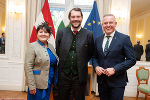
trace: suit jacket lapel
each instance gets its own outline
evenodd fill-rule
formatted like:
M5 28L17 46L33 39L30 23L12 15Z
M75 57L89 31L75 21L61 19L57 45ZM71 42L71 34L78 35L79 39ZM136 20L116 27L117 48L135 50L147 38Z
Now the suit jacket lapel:
M116 34L118 34L117 31L116 31L114 35L110 45L108 51L107 55L108 55L112 48L116 46L115 45L117 42L118 35Z
M64 41L63 40L64 48L64 49L67 51L63 53L65 53L64 56L64 60L65 60L67 56L72 43L73 38L71 28L69 26L69 29L68 27L64 33L65 38L63 39Z
M102 45L103 45L104 34L101 36L100 37L98 40L99 40L97 44L97 48L100 54L101 52L101 55L106 56L104 54Z
M67 45L66 43L65 47L67 51L67 55L68 53L72 43L73 38L71 28L68 28L68 29L65 35L66 35L65 38L66 36L66 41Z

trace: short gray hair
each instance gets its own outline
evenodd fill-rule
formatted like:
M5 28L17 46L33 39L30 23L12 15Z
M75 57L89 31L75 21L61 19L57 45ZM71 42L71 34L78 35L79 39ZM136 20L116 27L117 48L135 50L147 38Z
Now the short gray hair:
M109 16L113 16L116 22L116 20L115 15L111 14L104 14L103 18L104 20L104 17Z

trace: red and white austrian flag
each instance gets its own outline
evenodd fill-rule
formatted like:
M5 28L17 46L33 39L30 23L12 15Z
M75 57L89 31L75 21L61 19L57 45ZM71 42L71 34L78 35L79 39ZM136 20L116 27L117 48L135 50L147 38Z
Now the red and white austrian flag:
M37 39L36 30L39 25L44 22L47 22L50 27L51 27L52 31L52 37L51 35L49 41L55 48L55 31L52 18L51 15L50 9L49 6L48 0L45 0L44 6L43 7L38 17L37 18L34 26L32 32L30 39L30 43L35 42Z

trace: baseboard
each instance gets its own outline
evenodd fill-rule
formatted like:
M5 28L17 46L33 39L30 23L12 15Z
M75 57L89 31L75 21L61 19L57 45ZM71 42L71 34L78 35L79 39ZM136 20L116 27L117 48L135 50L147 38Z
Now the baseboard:
M4 90L15 91L23 91L23 89L22 85L0 85L0 90Z

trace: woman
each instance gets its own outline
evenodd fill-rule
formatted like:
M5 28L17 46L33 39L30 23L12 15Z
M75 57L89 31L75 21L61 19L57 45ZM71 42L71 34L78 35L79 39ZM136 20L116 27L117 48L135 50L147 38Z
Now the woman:
M26 79L28 87L27 100L49 100L49 99L51 88L52 83L54 83L56 86L57 80L57 62L58 58L54 49L52 45L47 42L51 34L51 30L47 23L42 23L44 24L39 25L37 29L37 41L33 43L30 43L26 53L25 64L25 69ZM55 75L55 79L54 77Z

